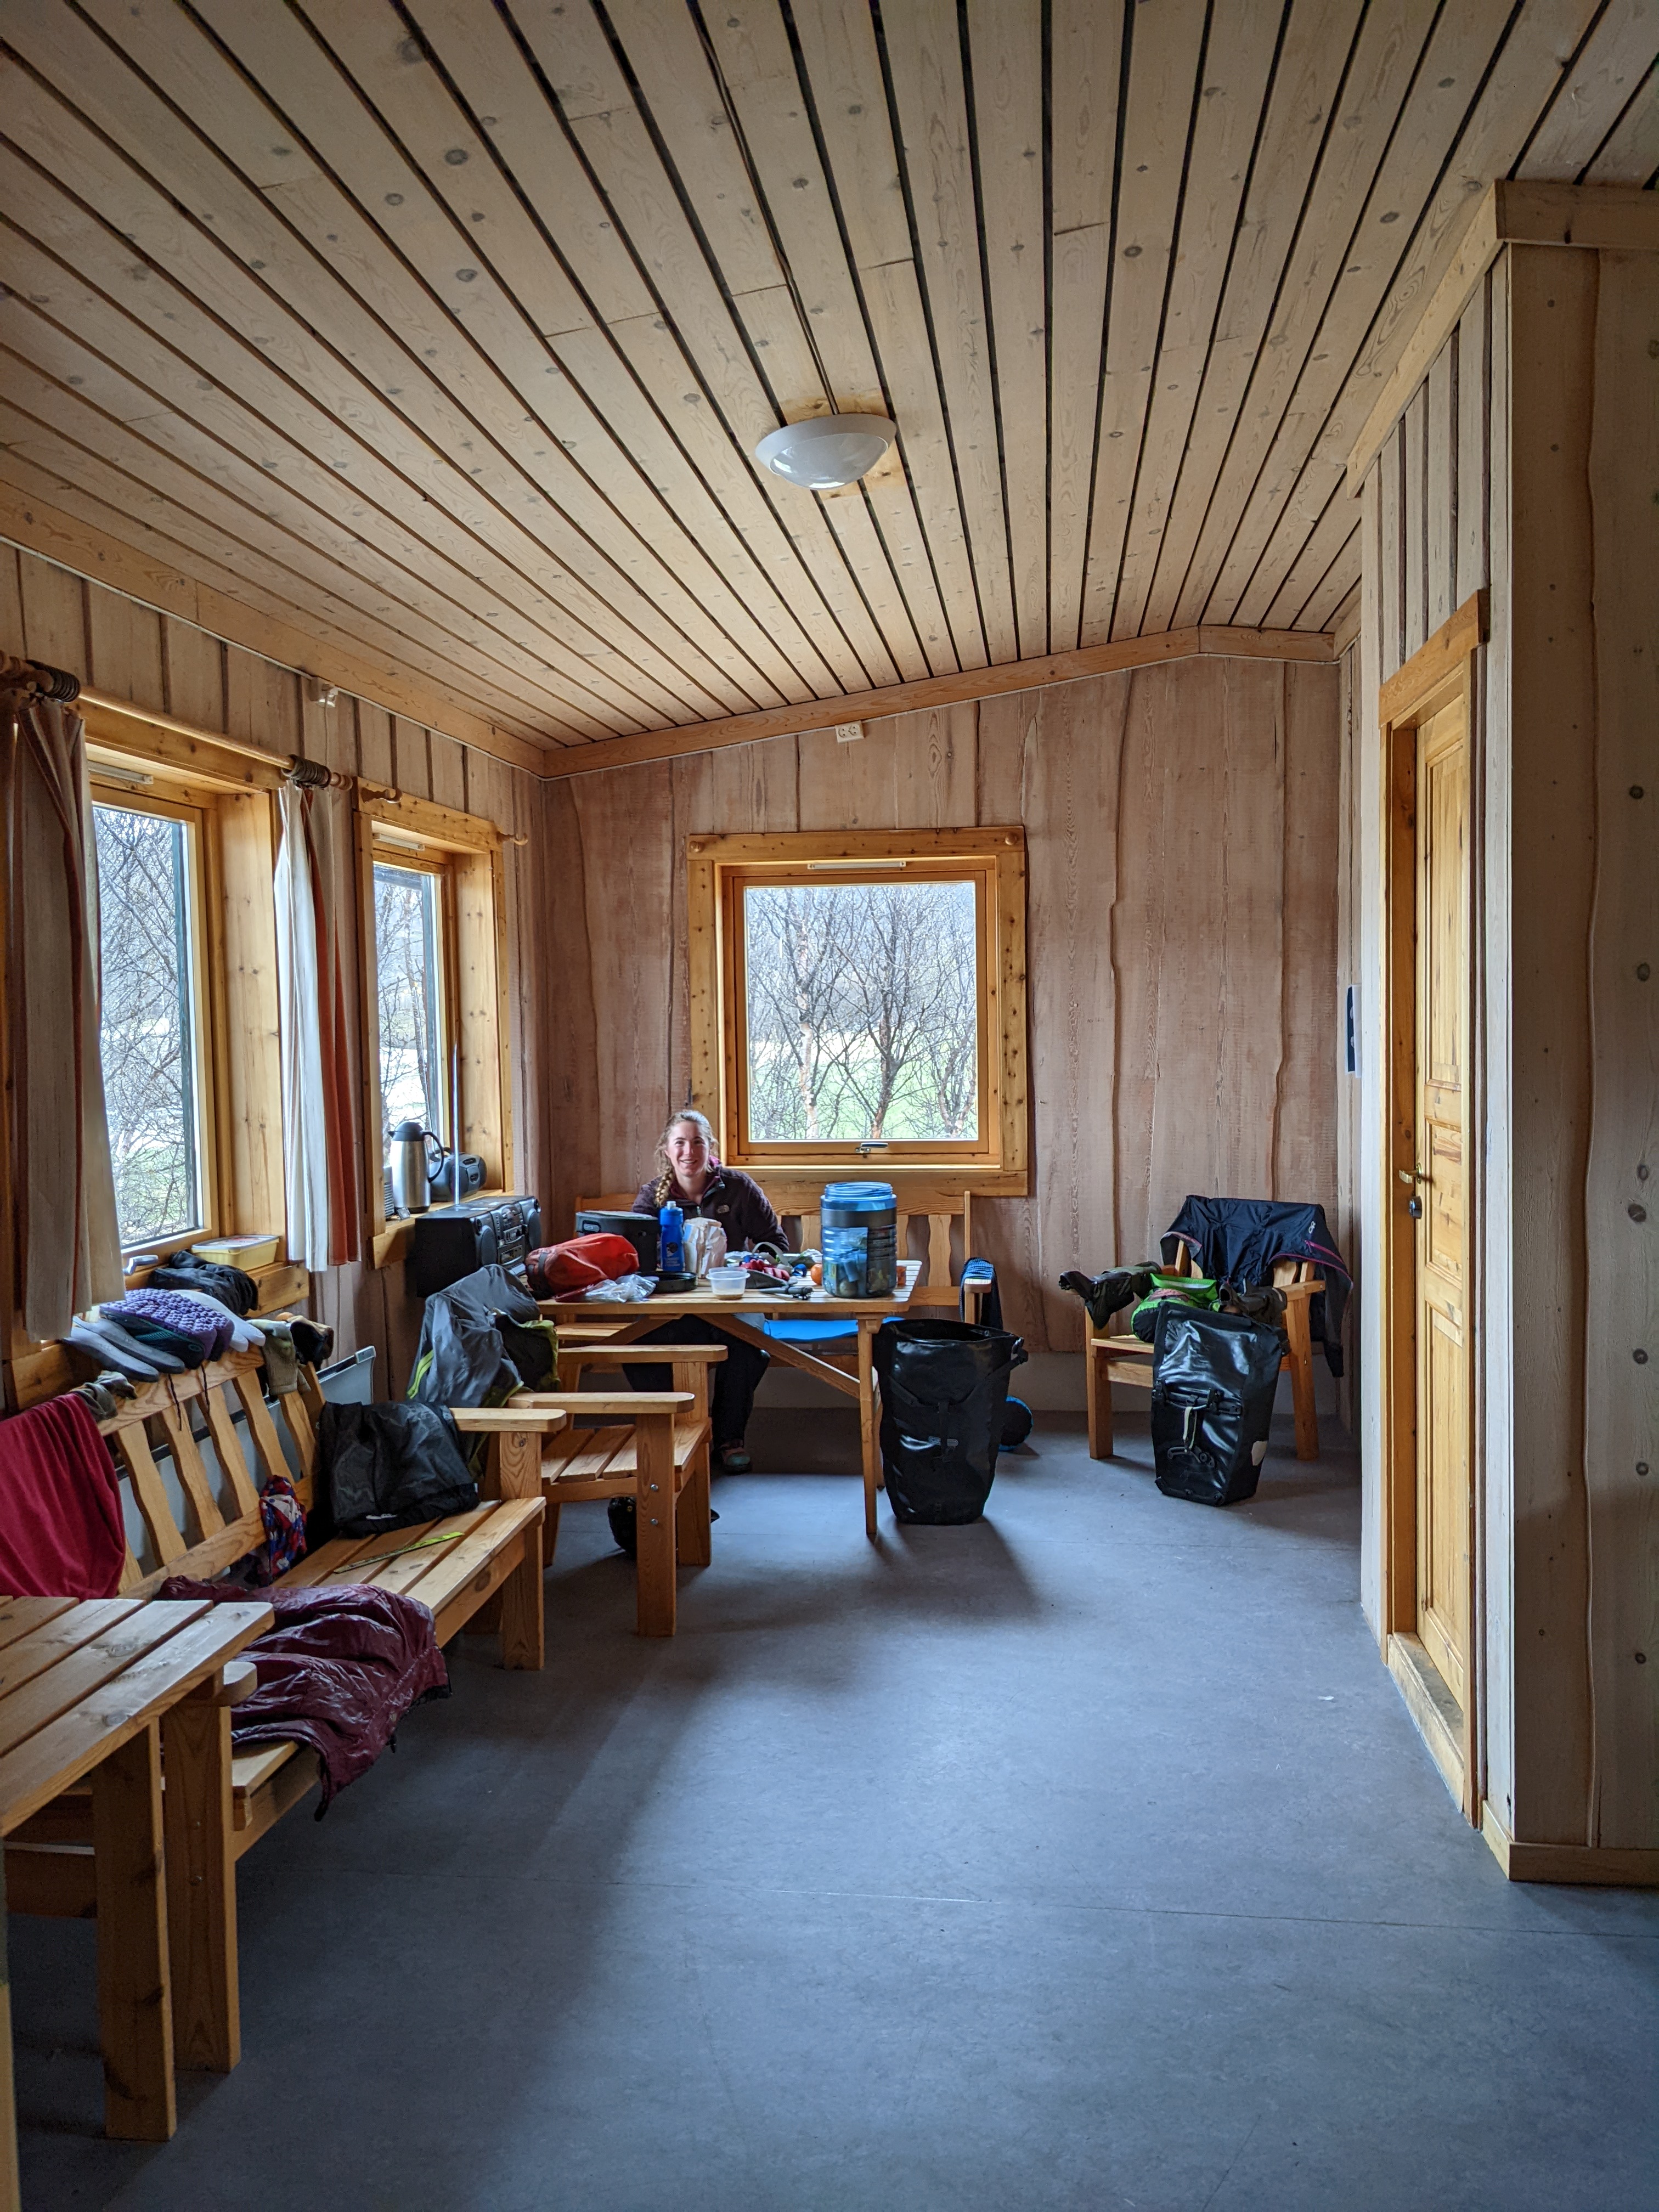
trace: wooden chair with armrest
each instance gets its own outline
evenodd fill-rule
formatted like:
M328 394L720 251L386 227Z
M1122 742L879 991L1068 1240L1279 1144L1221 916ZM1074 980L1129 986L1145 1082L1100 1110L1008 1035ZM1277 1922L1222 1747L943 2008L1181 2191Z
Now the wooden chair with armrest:
M1106 1328L1090 1327L1085 1349L1085 1380L1089 1456L1103 1461L1113 1457L1112 1383L1151 1389L1153 1347L1126 1330L1115 1334L1115 1315ZM1291 1376L1297 1460L1314 1461L1320 1457L1308 1301L1326 1287L1311 1262L1285 1259L1274 1263L1272 1283L1286 1298L1285 1325L1289 1346L1280 1364ZM1177 1239L1175 1260L1162 1272L1180 1277L1199 1273L1190 1247Z

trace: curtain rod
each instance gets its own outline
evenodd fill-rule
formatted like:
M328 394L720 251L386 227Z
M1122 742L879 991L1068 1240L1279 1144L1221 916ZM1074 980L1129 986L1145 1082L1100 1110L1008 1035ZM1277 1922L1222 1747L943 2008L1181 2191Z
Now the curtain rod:
M301 788L349 788L353 779L295 754L283 755L186 722L159 710L151 709L90 687L77 687L79 703L151 725L198 743L255 761L280 774Z
M80 680L71 672L0 653L0 690L28 695L59 703L72 703L81 694Z

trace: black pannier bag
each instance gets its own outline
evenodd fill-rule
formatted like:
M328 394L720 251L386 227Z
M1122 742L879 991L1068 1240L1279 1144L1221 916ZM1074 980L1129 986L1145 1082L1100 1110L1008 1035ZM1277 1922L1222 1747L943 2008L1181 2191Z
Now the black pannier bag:
M872 1353L881 1394L880 1444L888 1498L898 1521L955 1526L980 1519L992 1485L1003 1431L1010 1374L1027 1357L1021 1339L1002 1329L947 1320L905 1320L884 1322L875 1335Z
M324 1407L318 1423L318 1503L307 1522L307 1541L312 1549L331 1534L366 1537L473 1510L480 1495L463 1455L459 1431L447 1411L418 1404L330 1404Z
M1266 1450L1285 1340L1279 1331L1240 1315L1204 1311L1172 1301L1157 1309L1151 1425L1158 1488L1166 1495L1218 1506L1241 1501L1254 1496Z

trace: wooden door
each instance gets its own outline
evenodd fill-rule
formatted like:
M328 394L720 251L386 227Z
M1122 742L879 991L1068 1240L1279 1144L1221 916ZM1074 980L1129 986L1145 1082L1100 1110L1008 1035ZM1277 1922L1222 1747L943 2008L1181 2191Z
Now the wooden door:
M1470 1467L1468 1383L1469 1256L1467 1231L1469 962L1468 932L1468 757L1465 708L1461 697L1420 724L1416 744L1417 932L1415 1103L1416 1222L1414 1295L1417 1347L1417 1633L1447 1688L1462 1708L1467 1694L1471 1607Z

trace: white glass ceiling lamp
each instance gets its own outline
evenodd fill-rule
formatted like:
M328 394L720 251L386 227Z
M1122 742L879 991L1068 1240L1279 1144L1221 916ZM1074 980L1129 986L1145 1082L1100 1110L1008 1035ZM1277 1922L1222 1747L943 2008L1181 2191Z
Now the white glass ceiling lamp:
M755 459L773 473L796 485L819 491L840 489L856 482L876 466L896 439L896 426L886 418L866 415L839 414L809 418L777 428L761 440L755 449Z

